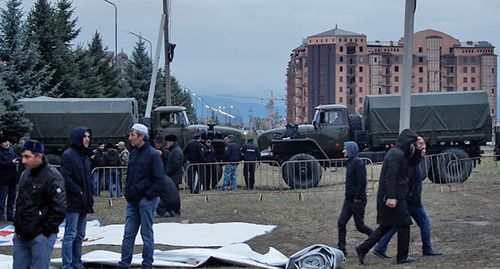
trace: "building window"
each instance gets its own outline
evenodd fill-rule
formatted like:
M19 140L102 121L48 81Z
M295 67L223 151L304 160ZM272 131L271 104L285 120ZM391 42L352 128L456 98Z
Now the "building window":
M495 69L493 68L491 70L493 75L495 73Z
M469 88L465 87L464 86L463 91L467 91L468 89Z
M397 76L395 76L394 79L395 82L399 82L399 77Z
M361 66L359 66L359 71L360 73L363 72L363 67Z
M419 53L422 53L423 52L423 48L421 47L418 48Z
M353 92L352 88L349 88L349 95L352 95L353 93Z
M463 60L464 63L468 63L468 58L469 57L465 56L464 55Z
M471 91L475 91L475 87L471 87Z
M343 72L343 66L340 66L339 68L339 72Z
M339 82L343 82L343 76L340 76L339 78Z
M473 65L471 68L471 73L475 73L475 68Z
M363 81L363 77L359 77L359 82L362 83Z
M493 95L495 93L495 89L492 89L491 92Z
M339 103L343 103L343 97L339 97Z
M467 77L464 77L463 79L463 83L467 83L468 81Z
M374 57L374 61L376 64L377 61L377 57Z
M343 56L340 56L339 58L339 62L342 63L343 61Z
M390 89L388 86L386 89L386 94L390 94Z
M378 92L379 95L382 94L382 89L380 88L379 87Z
M349 98L349 104L352 105L353 103L353 102L352 98Z
M468 73L468 69L467 66L464 66L463 69L463 73Z
M359 52L362 53L363 51L363 47L361 45L359 48Z
M475 63L476 58L473 56L471 58L471 63Z
M423 63L423 57L418 57L418 61L419 63Z
M423 87L419 87L419 93L422 93L423 91Z
M361 87L359 87L359 92L362 93L363 92L363 88Z
M451 53L453 53L453 48L449 48L449 53L453 54Z
M394 90L396 93L399 92L399 88L400 87L396 86L395 85Z
M397 66L394 66L394 70L395 72L399 72L399 66L395 65Z
M343 87L339 87L339 92L342 93L343 91Z
M359 97L359 103L362 103L362 97Z
M423 67L419 67L419 73L423 73Z
M343 52L343 46L340 46L339 49L340 52Z
M475 82L475 77L471 77L471 83L475 83L476 81Z

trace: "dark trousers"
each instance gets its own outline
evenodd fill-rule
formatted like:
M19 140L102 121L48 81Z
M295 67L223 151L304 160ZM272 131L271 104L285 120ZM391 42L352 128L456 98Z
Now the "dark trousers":
M189 165L186 172L187 172L187 183L190 189L190 193L192 194L196 194L200 192L201 183L199 170L203 167L199 164L191 164L193 165Z
M409 249L410 227L409 225L405 226L399 226L395 227L398 235L397 252L397 261L402 260L408 257ZM387 232L391 230L395 226L390 226L380 225L361 245L360 243L359 248L363 253L367 253Z
M203 176L204 180L203 182L203 186L205 190L215 189L217 185L219 177L218 170L217 164L213 163L208 163L210 164L205 164L203 167Z
M254 189L255 179L255 172L256 164L255 162L247 163L245 161L243 169L245 183L247 188L250 189Z
M5 220L5 203L7 199L6 209L7 213L7 220L12 221L13 221L14 217L14 209L16 197L16 192L17 184L7 184L5 185L0 185L0 220Z
M356 202L344 200L342 210L338 220L338 246L340 250L345 250L346 244L346 225L352 216L354 218L355 226L358 231L365 234L369 236L373 231L372 229L364 224L365 203L361 202Z

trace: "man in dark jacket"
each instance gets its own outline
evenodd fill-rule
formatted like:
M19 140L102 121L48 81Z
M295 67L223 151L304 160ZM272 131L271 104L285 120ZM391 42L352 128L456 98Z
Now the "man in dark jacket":
M14 224L15 228L15 233L13 241L13 268L27 268L48 269L50 266L50 262L53 246L56 240L59 226L65 218L66 204L66 200L64 180L61 174L54 168L49 165L43 154L44 150L43 144L35 140L31 140L25 142L22 148L22 162L26 169L22 175L19 186L19 195L16 202L16 212Z
M105 159L106 144L101 142L95 150L94 148L91 158L92 169L97 168L94 173L93 176L93 181L94 187L96 190L96 194L100 196L100 192L104 189L105 169L104 167L106 166Z
M244 165L243 170L246 187L247 189L252 190L254 189L255 179L255 175L256 161L260 159L260 150L257 145L253 144L253 139L248 139L246 144L242 146L241 151L242 156L243 154Z
M9 138L5 135L0 136L0 221L5 220L5 203L7 199L7 220L12 221L14 217L14 205L16 198L16 188L18 179L17 175L16 166L20 163L10 143Z
M182 175L183 171L182 168L184 157L183 152L177 143L177 136L173 134L168 134L170 135L165 136L166 149L168 150L168 157L166 163L166 175L171 178L176 186L177 190L179 189L179 186L182 182Z
M152 268L154 247L153 220L155 210L159 202L159 195L165 175L164 167L160 155L148 142L148 128L142 124L134 124L131 129L129 135L129 139L132 147L134 148L130 155L127 170L127 175L125 187L125 196L127 201L126 208L126 217L121 252L121 260L119 263L119 268L129 268L132 260L135 239L140 226L143 245L142 258L143 256L142 268Z
M115 193L113 186L117 187L116 188L116 197L121 197L121 184L119 175L120 169L119 171L117 167L121 165L120 158L118 150L113 147L113 144L109 143L106 146L106 151L104 155L106 169L107 185L108 190L111 198L113 198Z
M184 151L184 156L186 159L188 164L187 173L187 183L190 189L190 192L195 194L199 193L201 185L200 173L202 166L203 158L203 154L204 156L201 138L201 132L197 132L194 136L194 140L191 141L186 147Z
M204 183L205 190L216 189L218 181L220 177L219 170L219 166L217 163L217 155L211 139L207 138L203 144L204 150L204 155L203 159L204 167L203 173Z
M225 151L223 157L223 162L226 162L224 169L224 181L223 185L221 189L224 190L237 190L237 181L236 183L237 178L236 171L238 163L240 160L240 147L234 140L234 135L228 135L225 139L226 146Z
M93 205L94 201L93 196L95 192L92 180L90 157L93 154L89 147L91 139L91 130L85 127L77 127L72 130L70 136L70 148L64 151L61 160L61 173L65 180L65 185L67 196L67 208L65 224L65 230L62 245L62 268L84 268L81 260L82 252L82 242L85 237L87 218L87 214L93 212Z
M338 220L338 248L343 251L346 256L346 226L352 215L354 218L356 229L360 232L369 236L373 231L372 229L364 224L364 216L367 199L366 194L366 186L367 182L366 177L366 168L364 162L358 157L359 149L356 143L352 141L348 141L344 143L344 157L348 158L346 165L345 197L341 213Z
M413 130L404 129L399 136L395 147L391 148L388 152L384 160L380 176L377 197L377 222L380 226L361 244L356 249L359 262L364 265L364 257L373 246L393 227L397 228L398 237L397 264L413 262L417 259L408 256L411 219L407 208L408 184L408 172L409 162L415 150L415 146L417 139L417 135Z
M418 137L417 145L413 157L410 162L409 175L409 195L407 201L409 214L416 222L420 229L422 245L422 256L439 256L443 253L433 251L430 235L430 221L425 208L422 202L422 181L426 178L422 174L421 163L422 159L425 155L426 151L426 145L425 141L422 137ZM393 228L385 235L380 240L373 252L376 255L382 258L390 258L386 253L387 247L392 237L396 232L396 229Z

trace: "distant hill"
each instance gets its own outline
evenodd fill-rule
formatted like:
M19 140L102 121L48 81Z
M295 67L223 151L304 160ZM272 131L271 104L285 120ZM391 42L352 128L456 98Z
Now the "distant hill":
M250 100L226 97L202 96L201 95L202 101L193 99L193 104L200 109L203 108L203 111L197 110L197 118L207 118L207 111L212 109L207 109L205 105L218 109L219 106L227 108L223 111L233 114L239 122L243 122L244 125L248 125L250 117L250 113L252 113L254 117L258 117L263 118L267 117L267 101L260 102L259 100ZM286 105L284 101L275 101L275 109L281 117L286 117ZM216 113L219 117L219 120L223 119L223 115ZM230 106L234 106L231 110Z

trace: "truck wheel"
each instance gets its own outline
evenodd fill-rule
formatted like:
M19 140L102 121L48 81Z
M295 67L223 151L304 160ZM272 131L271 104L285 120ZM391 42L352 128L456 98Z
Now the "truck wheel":
M429 179L433 182L439 184L460 183L466 181L470 175L472 171L472 162L467 152L459 148L451 148L441 152L445 154L436 158L432 161L433 167L432 169L429 169Z
M349 123L350 133L350 140L353 141L354 141L355 137L355 131L360 130L362 130L362 121L360 116L354 115L349 115L348 117Z
M303 189L315 187L319 184L322 176L322 168L316 158L308 154L303 153L292 156L287 162L285 162L282 167L282 174L284 180L290 188L295 189Z

